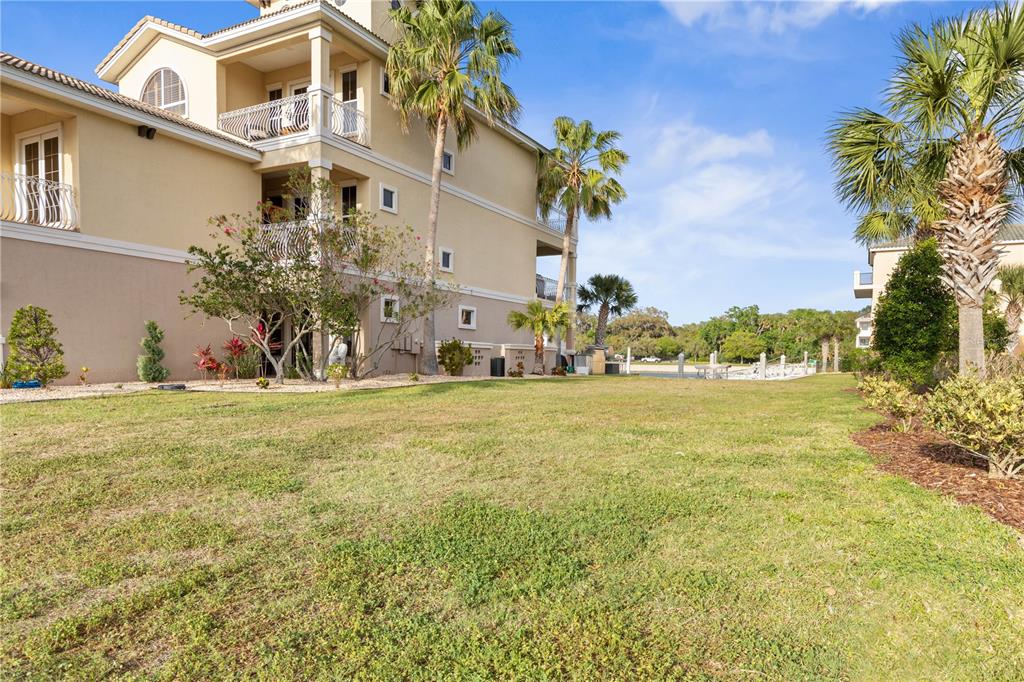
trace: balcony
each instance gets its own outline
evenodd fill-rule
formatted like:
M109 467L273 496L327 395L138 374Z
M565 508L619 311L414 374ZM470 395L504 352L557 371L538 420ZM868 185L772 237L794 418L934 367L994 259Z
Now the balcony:
M853 276L853 284L854 296L859 299L868 298L872 298L873 294L873 272L868 272L854 271Z
M46 180L36 176L2 173L0 177L0 220L65 230L78 230L77 192L68 184Z
M551 230L558 233L564 233L566 226L566 218L565 214L554 210L550 211L546 219L543 216L538 206L536 219L538 223Z
M553 279L536 274L536 297L543 300L554 301L556 297L557 287L557 280ZM567 284L564 289L563 300L569 300L572 287Z
M304 93L223 113L218 116L218 129L257 145L261 143L289 136L316 133L315 118L322 110L325 114L326 122L321 131L369 147L369 136L365 117L354 102L345 102L321 93ZM322 102L324 106L317 106Z

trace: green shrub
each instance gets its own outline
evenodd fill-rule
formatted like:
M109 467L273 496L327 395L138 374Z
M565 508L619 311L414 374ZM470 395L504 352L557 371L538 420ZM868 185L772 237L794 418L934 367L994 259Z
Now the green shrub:
M244 353L234 359L234 368L237 379L255 379L260 373L261 365L263 357L262 352L256 345L250 344Z
M885 413L895 420L894 429L898 431L908 431L912 428L914 417L920 414L922 407L922 400L920 396L914 394L905 384L877 375L870 375L863 378L860 383L860 387L866 402L869 406Z
M875 309L873 346L879 355L882 369L897 379L920 385L932 385L935 381L933 369L942 352L955 350L957 345L957 313L954 298L942 281L942 262L935 240L929 239L921 242L901 257Z
M165 381L170 374L169 370L160 363L166 355L160 345L164 338L164 332L155 321L145 321L146 336L141 339L140 344L144 352L137 359L137 370L138 376L141 381L152 383Z
M471 349L468 345L464 344L458 339L454 338L443 342L439 345L438 352L438 361L451 376L461 376L464 368L473 362L473 354Z
M57 330L47 310L37 306L29 305L15 311L7 340L11 350L4 368L11 382L37 379L44 386L53 380L66 376L68 372L63 362L63 346L56 339Z
M327 370L327 374L330 379L334 381L337 388L340 388L340 384L342 380L348 377L349 371L349 366L341 363L332 363Z
M256 386L261 389L268 389L270 385L269 380L265 377L259 377L256 381Z
M924 419L937 431L956 444L986 460L989 465L989 475L994 478L1012 478L1024 471L1024 381L1020 378L998 378L983 380L969 374L954 377L940 384L927 401Z

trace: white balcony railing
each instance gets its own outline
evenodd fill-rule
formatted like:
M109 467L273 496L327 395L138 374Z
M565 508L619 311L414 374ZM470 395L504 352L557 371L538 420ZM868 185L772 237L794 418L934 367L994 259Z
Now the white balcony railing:
M311 233L311 227L309 222L305 220L296 221L264 224L259 227L259 242L268 255L277 260L289 260L309 252Z
M536 276L536 297L543 300L554 301L556 296L558 281L538 274ZM563 296L563 300L569 300L572 288L568 283L564 289Z
M78 226L77 193L71 185L20 174L5 174L0 174L0 219L8 221L67 230L76 230Z
M220 114L218 118L218 129L251 142L267 140L309 130L311 94L300 94Z
M330 98L329 119L331 133L353 141L365 146L369 145L368 131L364 114L359 110L356 102L343 102L334 98Z
M300 133L316 132L315 122L323 111L325 122L323 128L332 134L365 146L369 146L369 132L364 113L360 111L356 102L343 102L329 95L313 93L306 93L223 113L218 116L218 128L224 132L254 143Z

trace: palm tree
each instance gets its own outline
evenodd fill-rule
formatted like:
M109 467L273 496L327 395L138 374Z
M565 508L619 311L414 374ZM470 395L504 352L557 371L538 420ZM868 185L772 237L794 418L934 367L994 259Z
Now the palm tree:
M603 346L605 338L609 315L619 316L635 307L639 299L630 282L618 275L607 275L595 274L589 278L588 283L579 287L578 296L581 309L588 310L597 305L598 310L595 332L595 345Z
M534 335L535 360L532 373L542 375L546 374L544 351L544 338L563 331L569 325L570 317L567 304L559 302L549 309L542 301L534 299L527 304L526 311L511 311L508 315L508 324L515 330L529 329Z
M565 116L554 119L555 148L539 157L538 174L538 203L542 217L546 219L555 208L566 216L555 303L564 301L570 258L575 257L571 251L580 218L584 216L592 220L611 217L611 207L626 198L626 191L611 174L619 174L629 159L627 154L614 146L621 136L617 131L596 131L589 119L578 122ZM572 324L569 325L566 342L570 347L574 344Z
M426 241L426 265L432 281L437 277L436 250L442 167L446 138L449 128L454 128L459 149L465 149L475 136L475 116L482 116L491 126L498 122L514 122L521 107L511 88L501 79L510 59L520 56L512 37L511 25L499 13L492 11L483 16L471 0L426 0L417 3L415 12L404 6L390 12L400 36L389 52L386 67L389 80L391 101L398 111L403 128L407 133L410 118L416 116L425 120L433 137L434 147ZM424 351L421 357L421 372L435 375L438 370L435 342L435 319L432 311L424 321Z
M998 269L998 275L1001 285L1000 296L1006 305L1005 313L1007 324L1011 334L1007 350L1011 353L1015 351L1021 340L1020 327L1024 314L1024 265L1006 265Z
M962 17L936 22L927 30L916 24L901 33L897 42L902 57L886 94L887 113L883 114L860 108L845 115L830 133L839 196L853 209L870 211L887 205L906 206L898 197L909 196L916 172L921 188L927 188L929 179L937 178L934 195L942 212L935 224L944 261L944 278L958 302L960 372L973 368L984 374L983 304L998 267L997 232L1011 211L1006 192L1016 193L1024 183L1024 148L1003 149L1015 143L1024 130L1024 11L1020 6L1005 4L993 9L978 10Z

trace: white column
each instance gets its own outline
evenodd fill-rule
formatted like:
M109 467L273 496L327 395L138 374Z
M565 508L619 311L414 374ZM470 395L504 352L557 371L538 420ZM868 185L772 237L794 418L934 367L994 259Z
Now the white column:
M631 370L631 347L627 347L626 362L626 375L630 374Z
M783 376L784 374L785 376L786 366L786 357L783 353L780 358L780 370Z
M326 119L329 112L326 107L328 98L333 96L333 80L330 67L330 45L332 38L331 32L321 26L309 30L311 68L310 75L310 86L308 90L310 101L310 135L319 135L330 131L330 126Z
M682 352L677 355L678 371L679 375L682 376L685 370L685 353Z
M766 374L767 366L767 358L766 353L762 352L760 355L759 366L760 378L763 380L767 378Z

